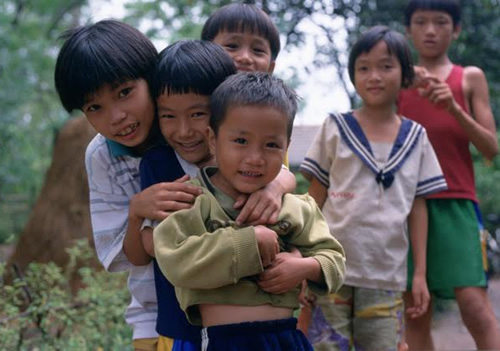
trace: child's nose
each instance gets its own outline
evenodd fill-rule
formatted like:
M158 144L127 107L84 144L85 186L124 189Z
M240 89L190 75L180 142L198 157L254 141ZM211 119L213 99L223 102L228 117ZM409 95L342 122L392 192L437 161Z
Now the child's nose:
M431 23L429 23L426 27L426 34L431 34L431 35L436 33L436 28L435 24Z
M115 125L118 124L119 124L126 118L127 114L123 109L119 108L113 108L111 111L111 123Z
M178 130L177 131L180 136L187 136L191 134L192 130L191 125L189 122L190 121L184 121L182 119L178 126Z
M239 51L236 59L240 62L243 62L248 63L252 61L252 57L251 52L249 48L243 48L239 50Z
M246 160L248 163L256 166L260 166L264 164L264 159L263 154L261 150L255 150L255 149L247 156Z
M378 69L375 69L371 70L371 71L369 75L369 79L372 81L381 79L380 78L380 73Z

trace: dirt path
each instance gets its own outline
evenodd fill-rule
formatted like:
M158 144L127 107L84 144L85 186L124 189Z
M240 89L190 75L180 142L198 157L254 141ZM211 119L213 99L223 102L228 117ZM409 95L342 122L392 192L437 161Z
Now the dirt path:
M434 319L432 332L436 350L475 350L475 345L472 338L463 324L459 312L458 307L456 303L451 303L448 311L437 314ZM489 296L494 307L497 318L500 321L500 275L490 280L488 291Z

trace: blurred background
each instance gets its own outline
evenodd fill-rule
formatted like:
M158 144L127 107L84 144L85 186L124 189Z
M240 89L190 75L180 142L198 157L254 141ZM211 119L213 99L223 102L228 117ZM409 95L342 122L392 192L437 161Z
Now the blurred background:
M120 19L138 28L151 38L159 50L177 39L199 38L202 25L210 13L231 1L213 0L112 0L0 0L0 263L0 334L0 349L30 349L34 345L44 345L42 349L128 349L130 333L123 323L123 310L128 298L122 275L102 274L93 254L88 208L88 195L83 159L85 147L95 133L80 114L68 115L58 101L53 82L54 64L61 42L58 38L66 29L108 18ZM277 61L275 73L297 89L302 98L301 109L295 123L291 153L292 169L296 169L317 127L330 111L344 111L356 106L358 102L346 70L348 50L361 31L375 24L384 24L404 33L403 12L407 0L261 0L256 4L270 14L280 30L283 49ZM458 64L480 66L485 72L489 83L492 107L498 123L500 108L500 5L498 0L463 0L463 29L459 39L451 46L450 57ZM500 257L496 238L500 239L500 158L488 164L473 149L478 193L481 208L489 234L485 238L492 277L500 271ZM298 175L298 192L305 192L307 187L305 180ZM450 309L450 304L442 302L437 308ZM101 335L103 325L108 326L106 336Z

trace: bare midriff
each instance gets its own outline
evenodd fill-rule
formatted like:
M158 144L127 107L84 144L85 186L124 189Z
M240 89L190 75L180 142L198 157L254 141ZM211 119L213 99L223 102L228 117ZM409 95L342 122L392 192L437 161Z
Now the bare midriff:
M282 319L290 318L293 314L293 309L282 307L276 307L269 304L254 306L208 304L201 304L199 307L202 319L203 327L208 327L212 326L229 324L246 322L263 321Z

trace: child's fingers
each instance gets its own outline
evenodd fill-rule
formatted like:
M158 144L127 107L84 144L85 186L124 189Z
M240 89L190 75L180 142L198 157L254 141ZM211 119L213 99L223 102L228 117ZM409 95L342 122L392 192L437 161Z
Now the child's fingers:
M253 210L256 205L256 203L249 200L251 199L247 198L245 201L239 208L241 208L241 212L240 213L236 219L236 224L237 222L240 226L241 225L248 222L248 219ZM233 208L236 208L236 202Z
M237 209L243 207L246 202L248 198L248 196L243 194L240 194L236 200L233 206L234 209Z
M186 174L185 175L175 180L174 182L185 182L189 180L190 178L190 176Z

